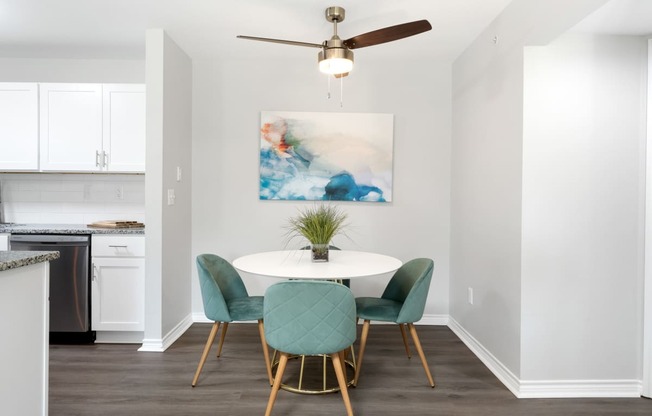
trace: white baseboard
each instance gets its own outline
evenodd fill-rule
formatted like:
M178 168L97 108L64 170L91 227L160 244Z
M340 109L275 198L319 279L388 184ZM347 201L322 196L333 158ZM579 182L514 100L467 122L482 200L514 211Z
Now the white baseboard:
M636 380L521 380L517 377L459 324L454 318L449 318L448 326L517 398L523 399L528 398L633 398L641 396L642 388L642 381Z
M519 398L626 398L637 398L641 396L642 386L641 380L564 380L550 381L547 380L543 381L521 381L520 384Z
M417 325L423 325L444 326L448 326L449 322L449 315L437 314L439 315L433 314L424 314L421 320L415 323Z
M141 352L163 352L177 340L193 323L192 314L189 314L181 321L161 339L143 339L143 345L137 350Z
M449 321L448 326L485 365L516 397L519 397L520 380L504 365L480 343L471 335L453 318L449 316Z
M212 323L215 322L207 318L203 312L195 312L193 313L192 314L192 319L194 323Z

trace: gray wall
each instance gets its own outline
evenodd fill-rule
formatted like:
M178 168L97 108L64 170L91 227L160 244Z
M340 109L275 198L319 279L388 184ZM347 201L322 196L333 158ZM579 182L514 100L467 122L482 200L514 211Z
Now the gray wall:
M373 251L398 257L404 261L420 256L434 258L435 270L424 321L443 324L448 311L448 291L450 160L450 65L421 61L397 63L387 60L382 63L364 60L362 56L343 86L343 106L340 107L340 82L331 80L332 99L326 99L328 86L326 76L319 73L316 62L304 59L297 61L194 61L193 187L193 256L205 252L216 253L228 259L260 251L284 249L284 225L297 208L311 203L258 200L258 180L260 110L386 113L394 114L394 140L393 201L389 203L340 203L350 217L349 239L339 238L334 243L342 248ZM379 295L387 281L387 277L352 282L357 294ZM272 281L245 277L250 293L261 294ZM193 281L193 311L201 317L202 306L197 284Z

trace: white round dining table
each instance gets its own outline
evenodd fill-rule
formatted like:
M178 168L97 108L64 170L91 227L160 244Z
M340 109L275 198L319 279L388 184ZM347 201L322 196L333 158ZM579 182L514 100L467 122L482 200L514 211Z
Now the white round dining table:
M285 250L278 251L264 252L242 256L234 260L232 264L239 271L261 276L291 279L328 279L333 280L350 279L380 275L396 271L402 264L400 260L390 256L368 252L345 250L329 250L329 262L312 262L310 250Z

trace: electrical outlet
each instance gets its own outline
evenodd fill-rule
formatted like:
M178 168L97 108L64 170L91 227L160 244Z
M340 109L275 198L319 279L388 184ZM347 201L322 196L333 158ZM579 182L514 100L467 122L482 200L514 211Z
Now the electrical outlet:
M123 191L123 186L121 185L117 185L115 188L115 199L122 200L123 200L124 196Z
M180 182L182 179L182 171L181 167L177 167L177 171L176 178L177 182Z
M468 298L468 302L471 306L472 305L474 304L474 300L473 289L474 288L468 287L467 292Z

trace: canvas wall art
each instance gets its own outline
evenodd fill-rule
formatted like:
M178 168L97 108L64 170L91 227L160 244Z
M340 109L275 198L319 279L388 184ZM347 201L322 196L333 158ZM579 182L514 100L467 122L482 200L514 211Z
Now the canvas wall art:
M261 113L260 146L260 200L320 200L390 202L392 198L393 134L393 114L295 112L265 111Z

